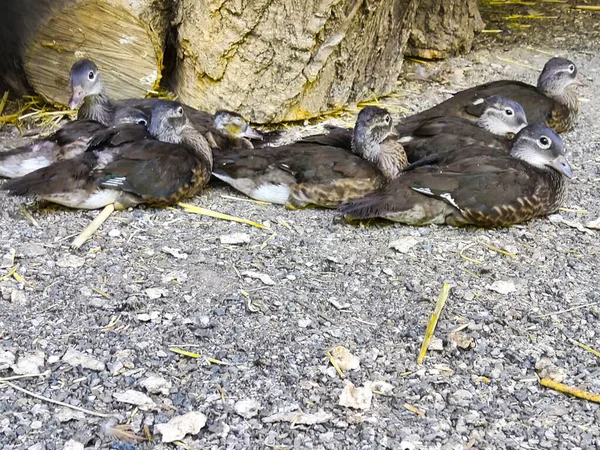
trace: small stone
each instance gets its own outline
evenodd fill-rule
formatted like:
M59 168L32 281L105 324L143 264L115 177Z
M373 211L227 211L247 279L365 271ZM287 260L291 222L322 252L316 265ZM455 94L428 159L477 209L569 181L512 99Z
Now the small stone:
M492 285L487 288L491 290L499 293L503 295L507 295L508 294L516 291L516 287L514 282L510 280L496 280Z
M229 235L223 235L219 237L221 244L238 245L247 244L251 242L250 235L243 233L234 233Z
M349 352L349 350L342 346L338 346L331 350L331 355L338 366L342 371L357 370L360 366L360 359Z
M344 387L340 396L339 405L356 409L368 410L371 406L373 394L369 387L361 387L357 388L350 380L344 380Z
M37 430L41 429L43 425L41 421L37 421L37 420L31 422L30 427L33 430Z
M64 407L58 411L57 418L60 423L64 423L73 420L85 420L85 414L79 411L76 411L70 408Z
M475 343L473 337L472 337L461 331L455 331L448 334L448 340L455 346L462 349L470 349L475 347Z
M13 365L14 364L16 359L14 354L8 351L4 351L0 349L0 370L4 370Z
M164 378L157 375L150 375L139 382L140 386L147 390L149 393L156 394L168 395L171 387L172 383Z
M162 297L167 297L168 293L165 289L161 288L149 288L145 290L146 295L152 300L154 300L158 299Z
M431 340L429 345L428 350L433 351L443 351L443 340L434 336Z
M21 290L17 289L12 289L11 291L11 295L10 299L11 303L18 305L25 305L27 302L27 298L25 292Z
M63 448L63 450L84 450L84 444L79 442L72 439L66 442Z
M60 268L79 268L85 265L85 258L76 255L70 254L66 255L55 262Z
M473 395L470 391L463 389L459 389L449 396L448 402L451 404L463 407L467 407L471 405L471 400L472 402Z
M245 399L239 401L235 403L234 408L237 414L247 419L257 416L260 408L260 403L254 399Z
M63 361L74 367L79 366L83 368L92 370L97 371L104 371L106 368L104 362L101 361L90 356L89 354L77 351L77 350L71 348L70 347L62 358Z
M388 247L393 249L403 254L407 254L412 248L424 240L421 238L410 236L405 236L393 241L388 244Z
M162 436L162 443L168 443L183 439L188 434L196 435L205 425L207 419L205 415L199 412L193 411L183 415L175 417L167 423L157 424L155 428Z
M271 286L276 284L269 275L256 272L252 271L245 271L241 272L241 276L246 276L250 278L258 279L266 285L267 285Z
M298 327L301 328L306 328L312 324L312 320L307 318L306 319L302 319L298 320Z
M183 260L187 259L189 255L184 252L183 253L180 249L167 247L166 246L162 248L163 252L172 256L178 259L183 259Z
M40 374L41 372L40 368L44 366L45 353L37 351L31 354L27 354L19 358L18 359L16 364L12 366L14 372L19 375L36 374Z
M108 234L109 237L113 238L117 238L121 236L121 231L118 229L111 229Z
M540 378L547 378L557 382L562 382L568 377L565 370L555 365L549 358L543 358L536 362L535 368L537 373Z
M128 390L123 392L117 393L113 393L113 397L118 401L134 405L145 411L152 409L156 409L156 405L154 401L149 397L145 394L139 391L133 390Z

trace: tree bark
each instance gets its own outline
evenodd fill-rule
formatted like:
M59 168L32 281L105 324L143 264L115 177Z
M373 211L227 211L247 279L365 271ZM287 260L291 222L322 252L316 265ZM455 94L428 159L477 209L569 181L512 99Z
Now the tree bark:
M150 91L157 89L161 77L164 39L169 23L169 12L161 0L45 0L45 7L36 18L37 25L25 43L23 58L25 72L30 85L49 102L67 104L69 96L68 83L70 66L78 59L84 57L92 59L101 70L110 95L115 98L143 97Z
M469 52L472 48L475 32L483 29L485 25L479 12L477 0L422 0L419 7L405 54L409 56L414 56L426 59L443 59L460 53Z
M260 123L299 120L342 108L346 104L390 93L394 90L403 60L403 50L420 0L274 0L179 0L179 56L176 92L181 100L192 106L211 111L224 108L238 111L250 120Z

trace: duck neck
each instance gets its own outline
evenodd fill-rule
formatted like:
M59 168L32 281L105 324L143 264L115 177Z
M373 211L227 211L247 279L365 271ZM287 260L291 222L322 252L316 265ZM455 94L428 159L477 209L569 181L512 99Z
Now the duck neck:
M549 209L549 213L557 211L564 203L566 199L567 195L567 181L564 176L553 169L546 169L548 178L550 185L550 192L554 192L554 195L550 202Z
M577 97L575 92L565 86L549 82L538 81L538 91L544 95L569 108L570 110L575 105L577 105Z
M206 138L191 125L186 125L181 133L181 143L183 144L191 150L197 158L204 159L209 163L212 172L213 162L213 155L212 150Z
M80 120L94 120L101 123L106 126L110 126L113 120L115 109L111 101L106 94L101 93L99 94L93 94L85 97L83 103L79 109L77 117Z
M360 124L356 124L351 147L353 153L372 163L376 163L378 152L379 154L380 144L369 131L366 127Z

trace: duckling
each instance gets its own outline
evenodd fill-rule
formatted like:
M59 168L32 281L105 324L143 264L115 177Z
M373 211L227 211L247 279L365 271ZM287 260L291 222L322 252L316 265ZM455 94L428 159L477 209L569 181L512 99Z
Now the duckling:
M477 144L494 148L508 153L510 149L510 139L528 123L522 106L516 102L500 96L492 96L485 99L479 106L480 111L477 120L473 122L464 118L451 116L438 116L416 121L400 122L395 128L395 133L403 146L409 163L421 162L427 159L435 159L437 155L464 147ZM327 126L327 132L303 138L297 142L315 143L351 149L352 140L352 130L341 127Z
M71 66L70 77L71 96L68 105L72 109L78 108L78 119L92 119L104 124L110 123L113 117L120 109L128 107L138 108L147 114L151 113L153 107L159 99L153 98L113 100L107 95L102 74L94 62L88 59L80 59ZM228 111L218 111L214 116L205 112L197 110L186 105L182 105L188 119L195 128L207 137L211 145L223 149L232 147L237 148L252 147L251 139L260 140L263 136L252 128L239 114Z
M473 156L459 159L454 163L418 167L403 174L383 187L362 198L340 206L340 212L350 219L382 218L410 225L445 224L456 226L471 225L482 227L502 227L526 221L555 212L566 198L566 186L565 177L572 178L573 174L566 156L562 140L553 130L542 124L525 126L516 136L509 155L477 155L474 148Z
M351 151L338 147L302 142L276 147L267 147L235 153L215 151L215 163L212 175L254 199L284 205L293 209L312 205L331 208L336 207L341 202L360 197L381 185L384 180L396 177L407 163L402 146L394 139L388 139L393 127L389 111L376 107L367 107L360 112L355 125Z
M189 122L180 103L163 100L154 103L148 131L157 139L146 139L104 147L100 145L75 158L60 161L22 177L11 180L1 187L11 195L30 196L78 209L96 209L111 204L120 209L144 203L155 206L163 206L176 203L183 198L192 196L199 192L209 179L212 166L212 152L206 140Z
M413 163L424 158L433 158L447 152L452 152L468 146L478 145L493 148L509 154L511 139L523 128L527 125L527 119L524 111L520 104L507 98L496 96L492 96L485 99L482 104L482 111L475 123L463 118L450 116L444 116L434 117L417 122L400 123L396 128L396 133L400 136L399 141L403 144L409 162Z
M496 95L505 97L520 103L524 110L529 124L544 123L559 133L565 132L571 129L577 119L578 111L578 99L575 92L568 88L573 84L578 85L583 84L578 77L576 65L568 59L555 57L549 60L545 65L540 75L536 86L513 80L504 80L485 83L457 93L447 100L427 110L404 119L404 123L411 121L419 121L436 116L457 116L476 122L480 116L482 104L485 98Z
M59 160L72 158L81 154L85 151L90 141L107 130L106 126L94 120L77 120L71 122L67 122L64 126L48 137L36 140L32 143L15 149L0 153L0 177L11 178L21 177L40 168L45 167ZM149 119L141 110L134 108L123 108L114 115L112 125L109 129L113 129L113 134L118 132L121 136L130 135L133 130L144 133Z

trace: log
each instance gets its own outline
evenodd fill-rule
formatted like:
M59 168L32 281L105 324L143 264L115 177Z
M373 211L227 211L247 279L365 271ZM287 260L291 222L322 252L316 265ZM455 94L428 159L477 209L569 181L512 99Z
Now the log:
M92 59L99 66L110 96L116 98L141 97L158 88L161 77L165 37L168 29L171 11L165 5L170 3L159 0L45 0L45 7L36 18L37 25L24 45L23 63L27 79L32 88L49 102L67 105L69 96L68 82L70 66L78 59L84 57Z
M442 59L471 51L476 31L483 29L485 25L480 14L477 0L421 0L405 55L428 59Z
M301 120L341 108L345 105L391 93L395 88L403 60L403 52L420 0L249 0L245 1L201 0L180 0L178 7L178 32L179 40L176 93L181 100L190 105L210 112L224 108L238 111L246 118L258 123Z

